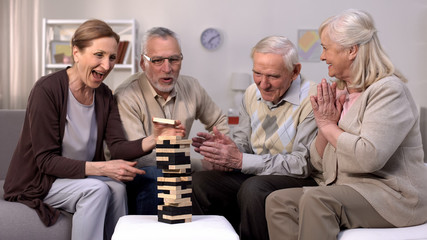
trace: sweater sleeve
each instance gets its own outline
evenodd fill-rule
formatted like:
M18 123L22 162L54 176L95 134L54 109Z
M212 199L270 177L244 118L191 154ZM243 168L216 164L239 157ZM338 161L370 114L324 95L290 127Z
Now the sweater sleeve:
M368 173L376 171L383 167L403 141L412 127L416 123L416 118L410 105L411 105L400 80L395 81L384 81L378 82L376 86L372 85L367 91L363 104L366 106L363 113L360 116L360 133L345 132L338 138L337 149L337 154L340 161L340 167L343 172L356 173Z
M142 143L143 137L132 141L128 141L125 135L116 100L112 94L110 90L106 95L106 99L105 102L109 103L105 105L104 113L106 113L105 141L111 153L111 159L116 159L133 160L151 152L151 150L145 151L142 148Z
M62 136L61 129L61 118L65 118L66 114L66 104L64 104L64 97L58 85L47 84L47 80L35 85L29 97L27 112L27 120L29 124L28 134L32 144L31 151L33 151L37 167L42 173L60 178L85 178L85 163L81 161L66 158L61 155Z

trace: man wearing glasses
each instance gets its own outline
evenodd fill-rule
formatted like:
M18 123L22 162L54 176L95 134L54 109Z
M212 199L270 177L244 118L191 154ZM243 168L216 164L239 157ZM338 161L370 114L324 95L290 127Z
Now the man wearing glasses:
M123 126L129 140L138 139L142 137L150 136L153 132L152 118L157 117L178 120L185 126L187 139L194 120L199 120L210 133L215 125L225 135L229 130L226 117L218 106L212 100L196 79L179 74L183 59L183 55L176 34L167 28L157 27L147 31L143 38L140 65L143 71L132 75L116 89L115 93ZM156 168L156 162L155 151L138 159L137 167L144 170L147 174L136 176L132 182L127 183L129 214L148 215L157 214L158 199L157 194L157 177L161 175L161 171Z

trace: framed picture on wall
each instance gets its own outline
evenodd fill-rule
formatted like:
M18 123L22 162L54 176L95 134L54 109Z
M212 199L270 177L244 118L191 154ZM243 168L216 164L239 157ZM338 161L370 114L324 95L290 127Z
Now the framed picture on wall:
M51 48L51 55L52 63L55 64L67 64L71 63L71 46L69 41L57 41L55 40L50 42Z
M309 30L301 29L299 30L298 31L298 52L300 59L300 61L313 62L319 62L322 49L320 43L320 38L318 34L317 30Z

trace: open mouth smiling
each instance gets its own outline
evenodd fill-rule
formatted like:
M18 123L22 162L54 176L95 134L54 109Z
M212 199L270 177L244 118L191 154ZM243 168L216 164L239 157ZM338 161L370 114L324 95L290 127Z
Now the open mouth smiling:
M166 83L171 83L173 80L173 78L162 78L161 80Z
M105 74L94 70L92 70L92 75L94 76L95 80L101 81L103 78Z

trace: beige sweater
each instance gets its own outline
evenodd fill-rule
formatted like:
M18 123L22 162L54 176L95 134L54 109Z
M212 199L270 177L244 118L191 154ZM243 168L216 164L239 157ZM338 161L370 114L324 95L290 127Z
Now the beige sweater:
M385 78L371 85L356 101L339 123L339 127L345 131L338 139L336 150L332 145L327 145L322 159L316 150L314 141L310 148L312 165L319 171L315 176L320 185L349 185L358 192L388 221L398 227L416 225L427 221L427 168L423 161L424 156L419 125L419 114L415 103L406 85L395 76Z
M129 140L138 139L152 134L153 130L152 117L157 117L164 118L166 117L160 104L156 101L153 89L150 84L144 72L138 72L127 79L115 90L115 94L118 104L120 114L125 131ZM217 126L218 130L223 133L228 133L229 130L226 115L222 111L213 101L205 90L196 79L188 76L180 75L175 86L176 94L175 104L172 113L173 120L180 120L185 127L187 135L184 138L189 138L188 134L190 133L193 122L198 119L204 125L207 131L212 131L213 127ZM138 159L138 163L137 167L148 166L156 166L155 157L155 152Z

